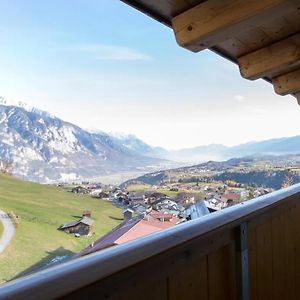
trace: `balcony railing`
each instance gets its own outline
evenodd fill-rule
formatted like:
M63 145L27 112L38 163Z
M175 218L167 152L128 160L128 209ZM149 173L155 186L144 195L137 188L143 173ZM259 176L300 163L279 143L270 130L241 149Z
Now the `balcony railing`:
M254 299L300 299L300 184L293 186L226 209L122 245L110 248L5 284L0 289L0 299L15 300L20 299L55 299L59 298L70 299L177 299Z

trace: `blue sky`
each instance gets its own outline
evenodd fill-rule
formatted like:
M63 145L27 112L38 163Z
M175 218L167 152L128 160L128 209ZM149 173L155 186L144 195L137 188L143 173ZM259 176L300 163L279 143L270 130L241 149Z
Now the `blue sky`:
M128 6L117 0L43 0L0 0L0 41L1 45L0 66L0 96L17 101L22 101L50 112L66 120L86 128L103 130L109 132L122 132L133 133L152 145L170 148L180 148L212 143L220 143L232 145L253 140L295 135L299 133L298 127L299 109L294 98L275 96L271 85L261 80L253 82L242 79L236 66L210 51L204 51L197 54L192 53L177 46L172 31Z

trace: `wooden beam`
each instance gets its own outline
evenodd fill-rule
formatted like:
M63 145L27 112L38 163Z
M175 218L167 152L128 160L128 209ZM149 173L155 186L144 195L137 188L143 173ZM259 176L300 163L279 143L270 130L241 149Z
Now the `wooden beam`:
M293 95L295 96L297 100L299 105L300 105L300 92L297 93Z
M276 77L272 81L274 88L275 92L280 95L284 95L291 94L295 93L299 91L300 93L300 69L296 70L296 71Z
M300 6L300 0L212 0L208 0L186 11L172 19L172 25L178 44L185 48L189 49L195 52L214 46L230 38L266 22L290 12L297 10Z
M291 37L263 48L241 57L237 59L239 64L242 76L247 79L254 80L263 77L274 77L271 75L277 74L281 72L287 72L287 69L294 67L300 66L300 33Z

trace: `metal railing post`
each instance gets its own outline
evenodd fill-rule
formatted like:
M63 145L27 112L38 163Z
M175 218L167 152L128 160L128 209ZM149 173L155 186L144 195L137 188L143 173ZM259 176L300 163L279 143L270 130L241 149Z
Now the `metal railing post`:
M249 277L248 254L248 250L247 227L247 223L242 223L236 230L236 258L237 292L237 299L242 300L249 300Z

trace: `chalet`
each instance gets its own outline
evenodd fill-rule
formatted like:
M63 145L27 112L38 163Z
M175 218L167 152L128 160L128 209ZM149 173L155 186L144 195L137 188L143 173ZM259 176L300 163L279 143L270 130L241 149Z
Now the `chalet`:
M100 195L99 195L101 199L108 200L109 200L109 193L107 192L102 191L104 192L100 193Z
M109 198L109 193L107 192L102 191L99 193L98 194L97 198L99 198L105 200L109 200L110 196Z
M134 211L131 209L128 208L123 212L124 220L128 220L132 218L133 216Z
M77 194L88 194L90 192L89 189L86 188L81 186L77 186L73 188L72 188L71 192Z
M69 223L63 225L58 229L60 230L66 232L64 233L72 234L87 235L90 233L92 226L92 224L95 222L90 218L85 216L79 220Z
M89 210L84 211L82 213L82 217L86 217L91 218L92 212Z
M175 226L175 225L181 221L174 215L170 214L165 214L157 212L152 212L144 217L142 215L128 219L116 227L110 232L84 249L82 251L75 255L75 257L85 256L85 255L99 251L106 248L125 243L147 235Z

